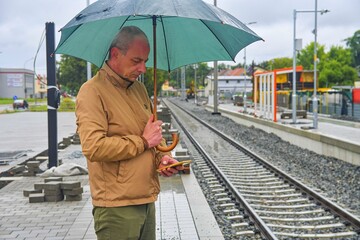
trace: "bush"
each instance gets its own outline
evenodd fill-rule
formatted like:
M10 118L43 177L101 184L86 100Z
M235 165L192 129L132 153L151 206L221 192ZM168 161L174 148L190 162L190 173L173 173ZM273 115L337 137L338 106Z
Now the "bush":
M75 102L70 98L63 98L61 101L60 106L58 110L62 112L71 112L75 111Z

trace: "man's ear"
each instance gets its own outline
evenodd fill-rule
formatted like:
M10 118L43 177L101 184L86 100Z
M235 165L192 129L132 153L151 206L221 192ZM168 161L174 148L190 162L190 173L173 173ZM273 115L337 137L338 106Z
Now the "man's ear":
M118 53L117 49L118 50L116 47L112 47L110 50L109 57L110 55L110 59L111 58L117 57Z

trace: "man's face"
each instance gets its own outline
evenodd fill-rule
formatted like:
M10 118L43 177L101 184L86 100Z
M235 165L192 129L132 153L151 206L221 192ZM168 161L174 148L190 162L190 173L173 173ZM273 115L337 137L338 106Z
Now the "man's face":
M114 61L116 61L115 65L113 70L122 77L127 79L131 81L135 81L141 74L146 72L146 67L145 65L148 59L148 54L149 56L150 49L146 40L141 38L135 38L132 44L131 43L128 50L125 55L118 49L114 49L116 52Z

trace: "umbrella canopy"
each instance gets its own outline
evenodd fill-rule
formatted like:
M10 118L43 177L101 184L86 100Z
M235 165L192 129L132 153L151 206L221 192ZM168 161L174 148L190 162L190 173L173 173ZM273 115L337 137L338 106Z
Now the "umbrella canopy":
M156 68L169 71L188 64L218 60L234 60L238 52L249 44L262 39L244 24L228 13L214 6L199 0L99 0L86 8L61 29L61 38L55 52L59 54L66 54L83 59L100 67L107 58L109 47L113 39L123 26L136 26L143 30L148 37L151 47L156 34L156 56L153 47L148 55L155 58L150 57L147 66L154 67L154 58L156 63ZM157 26L155 35L153 33L154 22Z

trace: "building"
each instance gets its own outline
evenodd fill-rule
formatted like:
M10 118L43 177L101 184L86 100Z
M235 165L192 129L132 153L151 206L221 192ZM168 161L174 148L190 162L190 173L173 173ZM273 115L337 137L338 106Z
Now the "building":
M12 98L16 96L18 98L33 98L34 96L35 84L34 77L34 71L22 68L0 68L0 98Z
M244 69L240 68L237 68L233 70L223 70L218 73L218 91L220 95L230 99L234 95L241 95L246 92L248 94L252 94L253 85L251 80L251 76L244 76ZM210 95L214 95L214 74L208 76L205 80L206 86L204 90L205 97L208 97Z
M36 98L41 98L47 97L47 79L46 75L42 75L38 74L35 80L35 94Z

